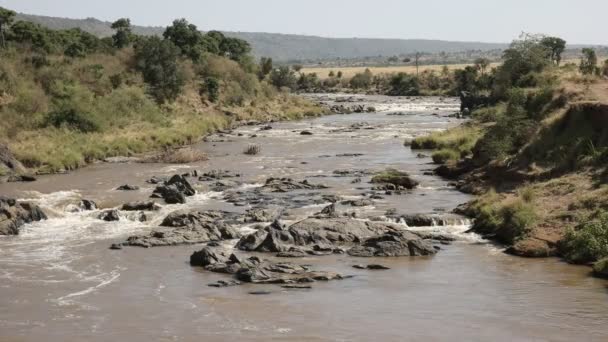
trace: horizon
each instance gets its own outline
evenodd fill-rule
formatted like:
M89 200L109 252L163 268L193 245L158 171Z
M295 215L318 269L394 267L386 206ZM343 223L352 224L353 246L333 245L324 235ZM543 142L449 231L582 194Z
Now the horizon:
M495 44L507 44L524 32L552 35L564 38L572 45L587 45L604 46L608 45L602 34L595 29L593 16L606 11L598 10L582 15L578 12L583 6L568 3L564 0L554 1L548 7L541 4L527 4L528 11L510 25L500 25L501 17L512 17L506 14L498 16L486 13L488 8L484 9L480 0L464 0L464 4L458 4L458 9L467 8L467 4L476 4L475 10L479 12L467 21L463 22L457 11L445 11L434 13L433 24L429 26L427 16L406 19L396 25L384 23L391 18L378 22L371 21L369 25L355 25L357 30L345 35L345 31L352 26L349 21L357 22L364 19L369 19L354 6L341 8L348 13L343 13L340 22L320 25L325 20L315 20L312 26L302 27L301 17L309 17L305 15L298 15L296 19L276 0L265 0L266 4L274 3L278 6L268 6L268 11L252 10L242 10L238 13L228 12L227 8L233 7L225 2L221 4L213 3L208 4L183 0L169 10L159 8L157 3L144 3L149 10L144 15L139 9L144 1L136 0L122 6L110 6L117 0L107 0L100 9L96 4L86 4L72 0L59 0L52 3L36 0L2 0L0 5L23 14L81 20L91 18L106 22L111 22L121 17L129 17L134 25L148 27L166 27L175 19L184 17L203 31L214 30L249 33L266 33L288 35L299 35L335 39L427 40L435 40L455 42L473 42ZM582 0L586 3L595 3L608 11L608 5L598 0ZM241 8L253 5L241 0L229 0L230 4L241 4ZM395 0L379 0L383 4L392 4L403 9L404 3L395 4ZM517 3L526 3L522 0L516 0L506 11L517 10ZM317 13L322 19L336 3L322 6L329 9L322 13ZM184 15L197 10L201 5L206 6L201 14L193 15ZM263 18L254 22L248 22L251 12ZM441 0L431 0L430 4L440 3L448 7L453 5ZM559 17L567 16L572 25L564 25ZM494 32L479 29L492 25ZM303 9L307 13L316 6L307 6ZM458 23L458 29L454 29L454 18ZM489 7L494 12L493 5L482 2ZM417 25L420 20L425 21L425 25ZM455 13L446 17L446 12ZM414 32L407 35L401 32ZM313 4L321 1L312 0ZM355 4L364 2L359 0Z

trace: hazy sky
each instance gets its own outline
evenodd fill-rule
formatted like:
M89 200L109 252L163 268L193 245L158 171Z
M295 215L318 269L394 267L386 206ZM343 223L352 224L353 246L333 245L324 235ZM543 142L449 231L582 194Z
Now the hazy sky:
M121 17L129 17L135 25L167 26L174 18L185 17L203 30L215 29L220 30L288 33L338 37L419 38L469 41L506 42L518 36L520 32L543 33L560 36L572 43L608 45L608 28L605 23L608 12L608 0L372 0L302 0L298 1L282 0L168 0L0 0L0 5L24 13L77 18L94 17L105 20L111 20Z

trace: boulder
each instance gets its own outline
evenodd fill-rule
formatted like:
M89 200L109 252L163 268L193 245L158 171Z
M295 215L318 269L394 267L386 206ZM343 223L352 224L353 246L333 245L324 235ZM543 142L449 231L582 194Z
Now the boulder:
M163 221L160 227L147 234L133 236L129 237L124 244L129 246L150 247L183 245L203 243L205 242L237 239L242 236L233 225L236 221L237 214L215 211L178 211L168 215Z
M192 186L188 181L183 175L174 175L167 181L163 182L163 184L157 186L153 193L152 197L157 197L162 198L169 204L185 203L186 201L185 197L194 196L196 193L195 189Z
M305 131L301 131L300 134L301 135L313 135L313 133L307 130L303 130Z
M395 185L396 189L394 190L399 190L400 188L411 189L416 187L420 184L411 178L406 172L402 172L394 169L390 169L378 174L372 178L371 183L388 184Z
M117 221L121 220L120 219L119 213L118 210L106 210L99 214L98 218L101 220L108 222Z
M352 200L344 201L340 204L345 205L349 205L355 207L361 207L370 206L374 204L374 201L370 199L361 199L357 200Z
M160 209L159 205L152 201L147 201L149 202L131 202L123 204L123 205L120 210L127 211L156 211Z
M317 184L311 184L306 180L299 182L297 182L289 178L269 178L266 182L262 189L266 191L275 192L287 192L295 190L308 190L325 189L329 187L323 185Z
M421 237L411 232L405 231L390 231L381 235L366 239L361 244L350 249L347 253L352 256L361 257L390 257L435 255L437 251L431 241L422 239Z
M116 190L121 191L136 191L140 189L139 186L129 185L130 184L127 184L119 186Z
M19 230L24 224L48 219L46 215L39 206L26 202L19 202L14 199L3 197L0 196L0 235L15 235L19 234Z
M351 246L359 243L368 237L375 236L390 231L399 231L399 227L390 223L361 221L349 218L335 218L325 219L309 218L294 224L287 228L281 226L277 223L242 238L237 244L237 248L246 251L271 252L287 252L296 247L307 247L309 251L324 249L332 251L341 246Z
M81 200L78 206L81 210L89 211L97 209L97 205L95 202L91 200L84 199L82 200Z

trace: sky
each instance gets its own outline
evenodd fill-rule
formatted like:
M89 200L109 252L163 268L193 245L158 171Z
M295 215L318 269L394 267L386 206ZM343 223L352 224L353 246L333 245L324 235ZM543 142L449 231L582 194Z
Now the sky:
M147 26L166 26L176 18L186 18L203 30L212 30L285 33L333 37L437 39L463 41L508 42L519 36L520 32L539 33L559 36L574 44L595 44L608 45L606 18L608 11L608 0L372 0L245 0L173 0L169 1L143 0L0 0L0 5L23 13L74 18L94 17L103 20L112 21L121 17L129 17L133 24Z

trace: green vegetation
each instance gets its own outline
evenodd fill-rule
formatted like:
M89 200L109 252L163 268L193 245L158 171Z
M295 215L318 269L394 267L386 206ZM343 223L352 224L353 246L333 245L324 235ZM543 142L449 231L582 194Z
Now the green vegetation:
M248 43L213 31L203 34L185 20L176 20L166 31L162 38L136 36L128 18L120 19L113 24L114 36L101 39L78 29L52 30L30 22L13 21L11 11L0 9L0 37L5 37L0 52L0 116L0 143L5 143L25 166L41 172L52 172L77 168L93 161L120 155L127 156L148 151L189 144L218 129L229 127L242 120L294 119L323 112L319 107L275 87L266 76L272 72L272 60L265 59L258 64L253 61Z
M411 143L411 149L419 149L440 150L433 154L433 159L435 163L443 164L451 161L455 161L473 154L473 149L481 135L481 129L472 125L462 125L446 131L436 132L426 136L416 138Z
M599 212L594 217L578 226L576 229L567 231L563 244L563 253L566 259L572 262L579 263L586 263L596 261L608 257L608 212Z

